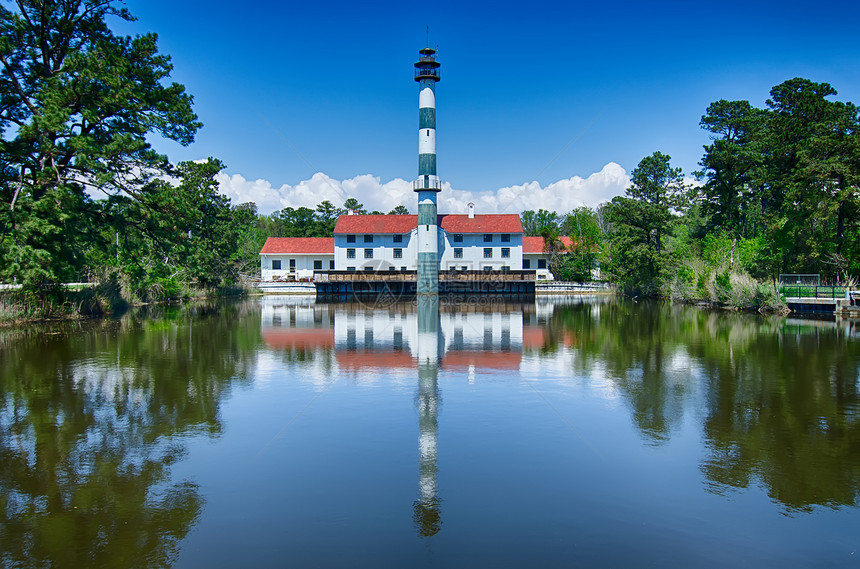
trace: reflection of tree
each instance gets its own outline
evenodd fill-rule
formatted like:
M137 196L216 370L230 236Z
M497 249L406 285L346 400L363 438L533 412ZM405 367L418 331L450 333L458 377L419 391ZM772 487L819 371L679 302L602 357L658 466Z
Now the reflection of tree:
M856 504L860 487L860 435L858 381L859 346L839 335L836 329L791 330L787 325L776 334L757 336L745 346L731 347L729 356L715 363L708 387L708 414L704 430L711 455L701 467L715 492L727 487L743 488L758 480L766 487L771 497L792 509L805 510L814 505L840 506Z
M236 379L247 375L259 326L239 327L235 307L221 312L200 305L187 309L167 309L154 318L125 317L121 322L100 322L76 333L66 324L53 334L23 334L16 342L4 345L0 360L0 561L7 566L102 567L168 566L178 551L178 545L200 514L203 502L194 483L170 481L169 467L185 452L176 435L219 431L218 407L222 393Z
M648 303L636 305L619 302L611 302L598 305L582 304L560 307L554 313L548 325L548 344L553 345L566 340L577 350L576 371L587 375L598 363L630 404L634 420L641 433L651 442L658 444L668 439L671 430L679 424L683 414L683 404L690 387L689 374L677 374L670 364L683 354L679 341L678 322L669 317L658 304Z
M575 373L587 376L600 368L629 403L638 429L652 441L668 439L698 391L706 404L704 434L709 452L701 467L711 490L718 492L761 483L775 500L792 509L807 509L815 505L856 505L860 491L860 395L857 372L860 367L860 343L846 339L835 325L824 323L792 323L784 318L710 312L667 304L621 302L598 305L584 304L557 308L549 322L546 350L565 341L575 349Z

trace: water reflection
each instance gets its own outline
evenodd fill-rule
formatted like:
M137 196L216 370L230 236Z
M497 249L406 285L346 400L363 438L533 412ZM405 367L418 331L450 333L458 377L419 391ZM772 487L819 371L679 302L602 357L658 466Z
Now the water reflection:
M171 480L170 467L185 454L184 438L193 434L216 435L222 430L217 408L228 386L243 379L254 365L253 348L259 333L238 327L239 318L254 317L247 306L224 309L196 305L127 314L122 320L7 330L0 341L0 538L0 562L3 566L100 567L167 567L178 554L178 545L195 523L203 508L203 496L191 480Z
M417 403L419 418L419 499L413 503L413 520L420 536L429 537L437 534L441 528L441 516L440 501L437 490L437 443L439 398L438 375L440 336L441 331L438 298L434 296L423 295L418 298L417 314L418 334L418 382Z
M324 383L336 369L340 373L360 372L383 368L388 372L415 371L419 357L419 309L416 303L401 303L378 308L360 303L316 304L312 297L267 297L262 300L261 315L262 337L266 344L289 361L316 362L307 369L308 377ZM440 303L436 335L440 368L447 370L473 370L478 369L517 370L521 366L524 354L530 351L545 349L547 341L552 341L545 329L556 304L482 303L452 305ZM361 380L372 381L379 376L366 375Z
M379 377L378 371L390 376L399 372L417 373L416 403L418 414L419 497L413 504L413 521L421 537L437 535L442 526L441 498L438 494L438 417L441 400L438 378L440 369L464 372L473 380L476 370L517 370L521 364L525 348L539 349L545 340L542 330L553 310L545 304L497 303L480 302L457 304L440 304L438 299L422 298L415 302L376 307L361 303L317 304L311 298L269 297L262 300L262 336L267 345L294 361L317 362L307 371L318 374L317 381L327 381L331 374L360 374L359 379L372 382Z
M435 517L419 515L421 504L436 506L436 435L440 397L437 379L440 369L457 371L474 381L475 371L515 371L576 389L599 386L604 397L625 402L633 423L647 445L666 446L690 419L699 425L706 454L700 465L706 489L717 494L758 484L786 509L799 512L814 506L857 505L860 488L860 388L857 375L860 368L860 328L856 320L783 318L714 312L663 303L618 301L604 297L578 297L562 301L540 299L534 304L502 306L442 305L437 319L421 319L421 310L410 304L381 308L360 305L294 305L264 309L263 336L270 345L296 351L315 350L313 358L330 362L326 373L357 373L365 381L375 381L381 376L418 370L421 496L416 505L416 522ZM435 522L421 525L430 534L439 529Z
M666 304L618 302L599 306L580 305L556 309L549 321L547 350L561 345L551 339L566 337L578 357L573 359L574 375L606 378L628 404L635 426L650 444L665 444L679 428L687 415L700 420L707 454L700 464L707 490L718 493L760 484L774 501L791 511L809 510L813 506L857 505L860 492L860 386L858 380L860 357L857 321L813 320L717 313Z

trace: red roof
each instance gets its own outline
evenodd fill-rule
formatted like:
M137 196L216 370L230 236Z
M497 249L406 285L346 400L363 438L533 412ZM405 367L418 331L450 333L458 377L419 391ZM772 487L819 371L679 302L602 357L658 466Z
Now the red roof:
M475 215L473 219L465 215L439 215L439 224L447 233L522 233L523 229L519 214L485 214L483 215Z
M522 353L514 351L509 352L489 351L452 351L445 354L441 361L441 367L445 369L468 369L471 365L479 369L510 370L518 369L522 360Z
M334 234L406 234L417 227L417 215L342 215L338 219L334 230ZM437 222L442 229L450 233L523 233L522 225L518 214L493 214L475 215L473 219L465 215L448 215L438 215Z
M540 236L523 236L523 254L535 254L544 252L544 238ZM570 249L573 244L572 238L565 236L558 238L564 245L566 249Z
M278 349L297 349L301 350L328 349L334 348L335 343L334 330L330 328L276 328L263 326L261 333L264 341L268 347Z
M398 352L386 351L351 351L335 350L336 361L340 366L349 370L357 370L371 368L400 369L416 369L418 365L417 360L409 351ZM465 369L473 365L480 369L509 370L519 369L523 355L518 352L455 351L446 353L438 366L444 369Z
M307 254L330 255L334 255L334 238L328 237L319 238L321 237L297 238L268 238L260 252L262 254Z
M343 215L338 218L334 230L334 234L406 234L417 227L417 215Z

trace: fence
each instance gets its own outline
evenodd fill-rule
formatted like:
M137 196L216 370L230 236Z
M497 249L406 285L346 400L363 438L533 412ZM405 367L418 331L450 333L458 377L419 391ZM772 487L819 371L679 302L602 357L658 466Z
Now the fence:
M779 288L781 294L787 298L804 298L827 299L842 299L846 298L846 293L851 294L850 288L842 286L831 286L821 285L817 286L803 285L788 285L782 284Z

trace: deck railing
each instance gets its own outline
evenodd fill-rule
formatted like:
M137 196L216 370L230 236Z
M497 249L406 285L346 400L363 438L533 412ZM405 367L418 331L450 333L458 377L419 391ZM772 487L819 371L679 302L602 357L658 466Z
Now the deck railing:
M804 298L827 299L844 299L857 294L857 291L851 291L848 287L831 285L831 286L820 285L816 286L810 285L780 285L779 289L781 294L787 298Z
M417 271L314 271L314 281L322 283L331 282L413 282L417 280ZM462 271L439 271L439 282L536 282L536 271Z

